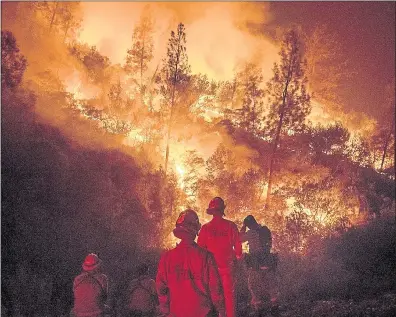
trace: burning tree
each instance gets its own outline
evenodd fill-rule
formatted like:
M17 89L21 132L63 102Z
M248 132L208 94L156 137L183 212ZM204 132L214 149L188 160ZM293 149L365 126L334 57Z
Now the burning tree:
M229 202L228 215L235 219L248 210L253 210L261 219L284 218L291 209L287 201L293 198L314 214L329 202L321 198L325 179L343 179L327 190L337 194L329 200L343 200L344 190L349 195L347 178L358 178L359 167L373 165L389 173L392 166L391 152L394 145L392 123L380 125L369 149L367 139L352 134L348 141L349 131L340 126L304 128L304 121L310 110L308 89L321 101L336 102L336 89L342 76L341 69L344 63L338 63L340 48L333 34L329 36L323 26L303 38L306 46L302 47L297 31L286 32L282 45L279 63L275 64L273 77L264 90L261 70L256 64L246 63L229 81L217 82L203 73L191 74L186 51L186 36L183 23L179 25L168 41L167 54L158 75L156 70L150 73L154 53L153 36L153 21L147 8L134 28L131 45L127 53L125 66L115 65L98 49L82 43L66 43L63 38L74 34L71 29L78 19L78 4L51 3L6 5L18 9L16 24L21 24L22 32L14 26L15 31L23 34L31 27L33 40L22 46L30 64L25 77L32 78L31 72L35 72L34 83L40 103L54 112L68 104L76 115L70 122L75 131L80 124L90 127L89 138L114 136L122 147L133 149L135 157L151 171L157 168L159 148L166 145L165 172L161 169L143 185L141 201L145 208L166 222L174 216L173 211L186 205L202 208L213 195L223 195ZM222 140L221 146L214 140L215 153L207 153L209 146L197 146L197 134L209 134L220 127L216 133ZM70 83L65 79L70 96L64 92L61 77L54 70L61 69L66 63L76 75L77 79ZM81 93L70 99L76 82L86 91L94 87L96 97L90 98ZM265 191L267 191L267 207L272 196L273 209L268 213L264 212ZM178 130L189 124L195 125L175 141ZM166 173L173 158L176 162L176 171ZM263 106L268 106L268 116L263 119ZM307 59L307 69L302 58L303 48ZM191 146L196 146L196 152L184 151ZM370 150L375 150L375 159L370 157ZM146 185L151 182L159 185L152 188ZM16 75L19 71L16 63L13 68ZM276 186L272 184L276 170ZM332 208L333 214L342 212ZM305 76L311 81L309 88ZM208 159L205 163L202 151ZM259 154L253 158L252 152Z
M139 23L135 27L133 31L132 42L132 47L127 52L126 62L124 67L125 71L132 77L132 82L138 86L140 99L142 106L144 103L144 98L146 91L146 84L144 81L144 76L149 64L153 58L153 46L154 48L153 39L153 22L147 6L141 17ZM140 74L137 76L134 74Z
M393 83L389 84L386 88L387 100L386 99L387 105L385 113L385 121L378 134L379 138L382 142L382 151L381 164L379 169L381 173L384 171L385 163L389 155L389 152L394 154L395 146L395 111L396 107L395 102L395 90L396 86L395 84L395 80L393 77ZM391 154L390 162L393 158L393 175L394 173L394 155ZM391 164L387 166L389 168Z
M229 119L231 111L232 110L233 110L237 101L238 87L237 77L235 75L232 81L228 81L220 82L218 91L217 100L221 108L223 115L224 119Z
M264 100L263 102L264 93L264 89L261 88L263 77L259 68L255 64L249 63L244 66L244 68L236 75L239 80L241 99L241 107L237 111L237 118L239 125L244 129L252 134L257 136L262 131L263 110Z
M2 62L1 77L1 83L3 87L10 87L10 88L18 86L22 80L23 74L27 65L26 58L20 54L19 49L16 43L16 39L12 33L8 31L1 31L1 58Z
M218 195L225 198L227 202L227 216L238 221L242 220L245 213L253 210L257 212L261 189L259 185L263 175L258 167L252 163L255 160L256 151L247 151L247 148L241 144L236 144L232 147L222 142L216 149L212 156L206 161L206 177L205 181L201 182L200 197L207 203L213 196Z
M279 145L281 135L286 132L291 133L301 130L304 125L305 118L309 113L311 108L310 103L310 97L306 89L307 80L304 73L304 64L301 48L301 43L298 35L295 30L289 30L284 36L280 53L281 60L280 64L275 63L273 70L274 75L268 84L268 100L270 108L267 125L269 134L272 138L273 147L270 159L268 178L268 185L266 201L266 207L269 208L273 179L274 164L276 151Z
M186 194L186 201L185 203L191 207L196 207L196 203L198 194L200 189L203 175L204 167L204 162L203 158L198 155L197 151L187 151L183 162L185 167L185 171L180 168L179 172L181 181L180 182L182 188Z
M160 89L164 100L163 101L165 105L164 110L169 113L169 117L167 121L166 145L165 168L165 172L167 171L169 156L170 138L171 136L172 126L177 108L181 101L180 101L179 97L183 92L189 82L190 72L190 68L186 51L186 35L184 26L181 22L177 28L177 33L171 30L171 36L168 41L167 56L164 60L161 72L161 85Z

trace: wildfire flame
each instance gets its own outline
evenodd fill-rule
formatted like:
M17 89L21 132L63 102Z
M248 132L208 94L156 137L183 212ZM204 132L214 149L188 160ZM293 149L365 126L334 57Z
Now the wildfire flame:
M242 30L241 23L237 26L234 22L240 15L240 10L223 10L229 8L229 4L207 4L216 10L202 9L202 17L191 19L187 24L187 48L193 73L205 73L215 80L221 79L231 80L234 75L234 70L241 62L253 60L257 62L265 76L269 77L272 73L271 69L274 61L278 60L279 47L268 39L256 37ZM91 45L95 45L100 53L110 58L112 65L125 62L125 55L131 44L131 33L134 25L138 20L142 5L125 3L114 8L108 4L100 4L82 3L86 15L83 22L83 30L80 35L78 41ZM190 140L175 137L170 139L170 167L177 177L178 186L187 198L196 198L189 188L188 179L190 175L190 169L183 160L185 152L189 149L196 150L200 157L207 158L211 156L221 140L220 136L209 149L208 142L202 145L196 139ZM154 37L155 57L149 68L148 73L152 76L155 68L166 54L166 35L174 26L171 5L166 3L162 8L159 4L154 6L153 12L157 24ZM86 119L93 120L86 112L82 102L96 97L103 89L88 82L80 68L76 68L64 78L65 90L74 96L77 108ZM359 121L341 113L338 118L326 112L327 106L312 98L312 111L309 118L314 124L327 124L342 120L353 134L364 129L368 131L374 127L373 122L368 119L364 123L353 126L347 126L351 121ZM206 94L198 97L192 108L192 112L199 116L209 124L223 115L214 95ZM150 141L141 122L135 122L124 137L123 144L133 147ZM121 81L128 99L139 102L136 97L140 91L135 87L127 84L128 75L123 74L125 81ZM315 216L318 222L325 225L329 222L324 215L316 214L308 208L303 207L303 211L308 215ZM161 157L157 160L163 163L164 159L165 140L161 140L158 145ZM260 183L261 199L264 201L268 183ZM97 31L104 29L97 26L102 26L104 17L108 23L107 35ZM143 104L148 105L152 96L148 90L143 99ZM167 239L167 244L173 246L176 240L171 233ZM286 212L291 214L294 196L287 203L288 207ZM116 126L116 119L106 117L109 126ZM183 16L189 16L184 10L180 8L174 11ZM186 206L176 206L173 217ZM103 129L107 126L102 122L98 123ZM246 207L242 212L248 212L250 208ZM289 129L288 134L293 135L293 131ZM202 39L203 32L207 35ZM138 10L128 10L133 7ZM264 77L264 82L270 79ZM223 34L228 34L226 39ZM208 219L204 216L203 221ZM266 141L270 140L267 136Z
M179 185L182 190L184 190L185 187L184 178L185 171L184 170L181 166L181 165L176 163L176 170L179 176L178 183L179 181Z

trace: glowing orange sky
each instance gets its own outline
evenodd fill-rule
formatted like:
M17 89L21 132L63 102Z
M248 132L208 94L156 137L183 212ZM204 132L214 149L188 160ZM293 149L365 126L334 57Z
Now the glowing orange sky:
M265 75L265 80L270 79L273 63L277 57L278 49L268 38L253 36L243 29L237 28L238 20L245 22L252 18L265 22L269 14L264 10L260 12L253 12L252 7L247 7L246 18L240 15L241 4L237 3L151 3L150 8L155 22L154 51L155 56L153 64L156 65L162 59L166 52L166 44L171 30L175 30L178 23L182 22L186 25L188 55L193 73L205 73L212 79L231 79L233 75L235 66L247 60L259 59ZM139 18L145 3L104 3L82 2L84 13L83 29L80 36L81 40L92 45L96 45L100 51L111 59L113 63L123 63L126 55L126 51L130 47L132 31Z
M202 2L198 3L184 2L173 3L159 2L150 2L155 22L154 51L155 58L150 67L155 68L165 55L167 41L169 37L170 30L174 30L179 22L185 23L187 35L187 51L193 73L206 73L210 79L230 79L240 62L254 61L262 67L265 83L272 75L272 67L279 49L269 35L279 26L290 26L294 23L302 24L303 28L309 30L322 23L326 24L331 31L337 33L344 52L350 61L350 71L354 73L350 80L344 80L338 93L341 97L346 114L342 114L349 122L346 126L367 126L367 115L380 120L386 103L384 91L386 85L395 74L395 2L286 2L226 3ZM136 2L122 2L118 3L102 2L81 2L84 16L80 40L95 46L114 63L122 63L126 55L126 51L131 43L132 32L145 4ZM16 36L23 51L28 37ZM95 87L84 87L84 93L90 95L95 94ZM312 116L320 116L322 110L318 107L314 107ZM30 68L32 64L33 52L29 52ZM322 119L326 120L325 114Z

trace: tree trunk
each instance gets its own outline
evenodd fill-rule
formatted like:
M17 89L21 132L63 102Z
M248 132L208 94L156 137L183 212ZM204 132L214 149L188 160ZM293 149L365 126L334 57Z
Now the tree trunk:
M59 3L60 2L56 2L55 8L53 12L50 24L50 31L51 31L55 18L57 10Z
M64 35L64 43L66 41L67 33L70 27L70 20L69 20L66 26L65 32Z
M268 179L268 185L266 199L265 207L268 211L270 207L270 199L272 187L273 177L273 168L276 150L278 146L280 138L280 134L283 123L284 116L286 104L286 99L288 90L288 86L291 80L292 75L291 68L291 62L290 62L287 79L283 93L282 100L282 104L280 114L279 123L278 123L276 132L275 137L274 144L271 156Z
M169 157L169 148L170 134L171 130L170 125L168 125L167 138L166 150L165 165L165 176L167 172L168 161Z
M267 191L265 208L268 209L270 208L270 197L272 188L273 172L273 168L275 156L275 154L280 138L280 134L283 122L284 113L285 97L282 106L282 111L280 115L280 119L277 127L275 141L274 139L274 144L271 156L270 164L269 168L268 185Z
M232 88L231 103L231 108L233 111L234 107L234 100L236 92L237 84L236 78L235 77L232 84Z
M154 80L155 82L156 75L159 67L159 63L156 68L154 73L150 82L149 90L149 110L151 113L154 109L153 104L153 91L152 87Z
M170 215L168 216L172 217L173 213L174 199L173 195L171 198L170 207Z
M167 172L168 161L169 157L169 149L170 145L169 144L170 140L171 128L173 116L174 104L175 86L175 82L173 85L171 101L171 108L169 121L168 125L167 138L166 152L165 163L165 176ZM176 67L176 71L177 71L177 65ZM176 72L174 73L176 74ZM176 75L174 76L176 77Z
M141 104L143 107L144 102L143 89L142 81L143 83L143 71L144 55L145 39L143 34L143 40L141 52L140 61L140 96Z
M172 118L173 120L174 101L177 75L179 63L180 53L180 44L178 47L176 62L176 65L172 83L171 105L170 116L168 125L167 140L166 150L165 165L165 176L167 172L168 161L169 157L169 149L170 145L169 145L171 130Z
M384 171L383 170L383 167L386 155L386 154L388 147L390 139L391 136L393 131L394 125L394 119L392 119L392 125L390 130L386 138L383 151L382 159L381 163L380 172Z

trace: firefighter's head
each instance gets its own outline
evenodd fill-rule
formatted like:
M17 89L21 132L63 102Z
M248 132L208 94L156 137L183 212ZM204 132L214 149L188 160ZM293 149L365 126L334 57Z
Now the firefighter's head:
M99 258L97 254L91 253L87 255L82 265L83 270L86 271L91 271L99 269L102 263L101 259Z
M248 215L244 220L244 225L246 226L250 229L254 228L258 226L258 224L256 220L253 215Z
M194 240L197 235L201 227L197 213L193 210L192 209L188 209L182 212L181 212L176 222L176 225L174 231L173 229L173 233L177 238L182 239L186 237L192 237Z
M207 214L212 215L225 215L224 211L226 207L226 206L223 199L220 197L216 197L211 200L207 209Z

